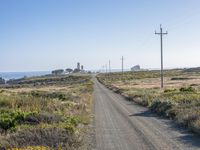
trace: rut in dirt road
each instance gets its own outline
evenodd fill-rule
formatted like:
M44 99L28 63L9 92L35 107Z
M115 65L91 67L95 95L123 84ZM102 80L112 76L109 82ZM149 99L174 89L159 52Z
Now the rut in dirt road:
M94 78L94 84L95 118L96 144L96 149L101 150L158 150L195 150L200 149L200 137L188 132L184 129L178 128L176 124L169 120L165 119L159 118L147 110L146 108L139 106L133 102L128 101L121 96L107 89Z

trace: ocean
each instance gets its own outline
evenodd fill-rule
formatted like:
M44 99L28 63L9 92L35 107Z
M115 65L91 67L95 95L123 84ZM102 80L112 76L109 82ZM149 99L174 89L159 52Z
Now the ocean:
M28 77L39 76L46 75L52 73L49 71L35 71L33 72L0 72L0 77L1 77L6 80L15 79L23 78L24 76Z

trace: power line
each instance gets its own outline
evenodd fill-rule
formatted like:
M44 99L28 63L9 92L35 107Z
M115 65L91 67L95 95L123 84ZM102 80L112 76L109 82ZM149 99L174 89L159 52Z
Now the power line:
M167 30L164 34L163 32L161 24L160 27L160 33L157 33L155 30L155 34L160 35L161 49L161 87L162 89L164 84L163 83L163 35L167 35L168 34Z

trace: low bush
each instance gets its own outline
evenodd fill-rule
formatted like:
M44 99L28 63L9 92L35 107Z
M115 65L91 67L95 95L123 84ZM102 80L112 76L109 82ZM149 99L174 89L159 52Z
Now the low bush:
M67 100L67 99L66 95L60 92L52 92L38 91L33 91L32 90L31 95L35 97L50 98L58 98L60 100Z
M6 131L7 130L13 128L17 127L15 126L22 123L23 121L24 123L25 117L27 114L23 112L19 111L14 111L16 112L4 112L0 114L0 128Z
M150 110L159 114L163 116L170 117L168 113L167 112L171 109L173 108L174 104L170 101L161 101L157 100L159 101L153 101L150 107Z
M80 118L81 117L75 116L73 117L66 117L64 122L68 124L72 124L72 125L76 126L80 123L82 122Z
M55 149L61 147L64 149L73 149L71 148L77 149L81 144L81 140L77 137L76 136L69 133L68 130L62 128L54 127L47 127L43 128L28 128L18 131L14 134L11 135L6 138L7 143L9 143L9 145L2 145L2 147L11 147L9 146L16 147L26 147L31 145L32 146L47 146L53 148L51 149Z
M25 119L24 118L26 124L31 124L33 125L41 123L46 123L50 124L55 123L59 123L59 122L64 120L62 116L61 115L57 115L47 112L41 112L39 113L33 113L26 116Z
M188 80L193 78L181 77L172 77L171 80Z
M165 89L164 92L165 93L174 92L178 90L174 89Z
M191 87L182 87L178 90L181 92L195 92L196 91L193 87L189 86Z

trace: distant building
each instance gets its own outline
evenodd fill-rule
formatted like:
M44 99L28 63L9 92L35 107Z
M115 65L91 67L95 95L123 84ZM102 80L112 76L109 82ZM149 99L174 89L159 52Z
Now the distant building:
M80 63L78 61L77 65L77 69L80 70Z
M84 66L82 64L81 66L81 70L83 71L84 70Z
M131 69L131 71L140 71L141 70L140 65L135 65L137 66L133 66Z
M73 73L79 73L81 71L79 69L75 68L73 71Z
M77 68L76 68L72 71L75 73L82 72L83 74L84 70L84 66L82 65L80 65L79 61L77 64Z

